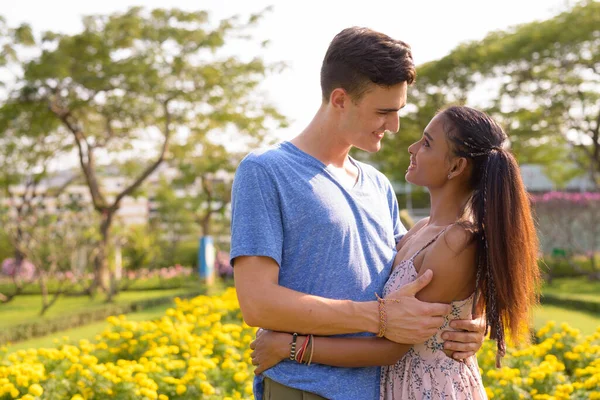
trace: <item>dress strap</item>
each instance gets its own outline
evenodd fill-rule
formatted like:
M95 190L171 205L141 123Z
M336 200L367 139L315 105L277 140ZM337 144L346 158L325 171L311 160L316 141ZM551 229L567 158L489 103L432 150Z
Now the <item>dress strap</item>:
M437 234L427 243L413 255L410 259L412 261L425 249L435 242L447 229L454 225L454 224L450 225L449 225Z

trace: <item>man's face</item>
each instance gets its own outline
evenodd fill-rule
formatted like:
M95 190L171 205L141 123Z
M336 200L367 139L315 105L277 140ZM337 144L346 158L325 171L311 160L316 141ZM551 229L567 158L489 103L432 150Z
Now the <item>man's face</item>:
M358 102L348 101L342 116L341 125L346 140L353 146L368 152L377 152L381 147L381 142L386 131L396 133L399 128L399 110L406 105L407 97L407 82L403 82L390 87L383 87L372 84L363 95Z

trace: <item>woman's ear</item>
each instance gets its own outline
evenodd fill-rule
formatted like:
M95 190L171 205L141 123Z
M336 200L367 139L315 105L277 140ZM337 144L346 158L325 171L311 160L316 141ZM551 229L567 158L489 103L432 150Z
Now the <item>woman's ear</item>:
M456 157L453 161L452 166L448 175L448 179L451 179L458 176L462 174L466 171L468 166L468 162L466 158L464 157Z

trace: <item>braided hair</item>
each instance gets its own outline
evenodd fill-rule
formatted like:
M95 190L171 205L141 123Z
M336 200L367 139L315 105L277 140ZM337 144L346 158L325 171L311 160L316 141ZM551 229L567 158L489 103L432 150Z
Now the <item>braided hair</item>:
M529 313L532 305L538 301L537 290L540 278L537 262L538 242L531 213L529 200L520 176L518 164L510 152L503 148L508 136L493 119L483 112L467 107L452 106L442 111L445 121L444 129L454 154L468 159L472 164L470 186L473 191L467 208L472 215L477 251L477 262L475 292L475 300L481 294L485 310L487 327L490 331L490 338L497 341L496 367L500 367L501 361L506 352L505 327L509 328L512 338L518 341L524 329L529 327Z

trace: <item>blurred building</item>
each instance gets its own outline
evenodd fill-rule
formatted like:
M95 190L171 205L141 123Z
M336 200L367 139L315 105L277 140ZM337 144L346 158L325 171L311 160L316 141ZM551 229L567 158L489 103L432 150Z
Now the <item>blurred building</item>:
M567 182L564 186L559 188L544 172L544 167L540 165L530 164L524 164L520 166L521 174L524 184L529 193L545 193L558 190L563 191L575 192L596 191L595 185L588 176L583 176L577 177ZM415 222L429 215L429 208L417 207L413 206L412 195L416 187L408 183L400 182L391 182L396 194L401 196L405 201L399 204L401 209L406 209Z
M81 179L73 180L80 171L64 170L57 172L40 182L36 189L36 201L41 202L40 207L51 213L60 212L60 208L66 204L77 204L83 207L92 207L92 200L88 186ZM154 199L154 190L160 184L161 180L172 182L178 173L177 169L163 162L153 174L149 176L142 185L142 194L138 196L127 196L122 199L116 218L124 226L146 224L157 210L157 205ZM130 182L129 178L119 176L119 171L110 167L100 173L103 190L108 202L114 201L117 194L123 191ZM5 205L15 205L22 201L22 197L27 187L23 184L11 187L12 198L1 197L0 204ZM189 189L175 189L176 195L181 196L198 194L202 187L199 181ZM219 170L211 179L215 181L225 181L230 183L233 179L233 175ZM65 185L67 185L58 198L48 193Z

